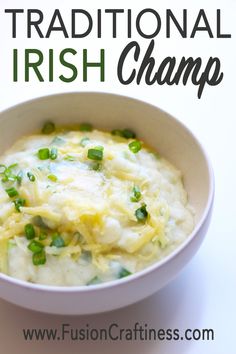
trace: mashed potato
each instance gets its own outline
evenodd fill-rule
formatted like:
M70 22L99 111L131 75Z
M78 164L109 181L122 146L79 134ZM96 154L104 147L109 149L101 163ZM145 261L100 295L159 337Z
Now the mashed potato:
M35 283L66 286L95 284L125 277L143 269L149 265L160 260L176 248L192 232L194 225L193 212L189 206L179 171L140 141L136 139L135 134L129 130L115 130L111 133L94 130L90 124L81 124L78 129L56 130L53 123L46 123L42 133L25 137L16 142L0 159L0 271L16 278Z

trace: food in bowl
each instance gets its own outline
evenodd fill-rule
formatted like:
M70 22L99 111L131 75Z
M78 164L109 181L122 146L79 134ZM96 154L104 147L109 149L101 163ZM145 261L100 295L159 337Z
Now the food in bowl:
M34 283L64 286L89 285L97 284L129 276L164 258L184 241L194 228L194 211L188 203L187 193L184 188L181 173L171 164L146 144L137 138L134 132L128 129L117 129L110 132L106 132L94 129L89 123L83 123L77 128L72 127L56 129L54 123L46 122L41 133L24 137L17 141L0 159L0 271L13 277Z

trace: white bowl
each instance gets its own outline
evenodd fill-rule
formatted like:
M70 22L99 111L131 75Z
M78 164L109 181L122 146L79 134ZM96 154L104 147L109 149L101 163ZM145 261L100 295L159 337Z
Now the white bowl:
M152 294L164 286L177 275L177 274L195 254L203 240L209 224L213 202L214 188L214 180L212 170L208 159L200 144L188 129L175 119L155 106L130 98L111 94L99 93L69 93L49 96L29 101L6 110L0 114L0 155L21 136L40 129L44 121L49 119L60 125L67 123L90 122L96 127L106 130L111 130L117 128L131 128L145 141L182 171L184 178L184 183L189 195L189 201L196 211L196 225L192 233L183 244L163 260L127 278L89 287L60 287L32 284L12 278L0 273L0 297L8 301L26 308L48 313L61 314L92 314L116 309L136 302Z

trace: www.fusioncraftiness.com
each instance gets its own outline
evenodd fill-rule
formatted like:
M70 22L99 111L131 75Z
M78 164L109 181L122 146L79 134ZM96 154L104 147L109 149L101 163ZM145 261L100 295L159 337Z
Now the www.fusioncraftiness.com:
M61 324L60 328L52 328L48 329L38 328L30 328L22 330L22 334L25 341L62 341L66 340L73 341L180 341L184 340L191 341L213 341L215 336L213 329L190 329L190 328L181 330L176 328L172 329L158 329L149 327L147 323L142 324L137 321L131 328L122 328L119 324L114 322L103 328L95 328L87 324L83 327L79 328L74 328L69 324Z

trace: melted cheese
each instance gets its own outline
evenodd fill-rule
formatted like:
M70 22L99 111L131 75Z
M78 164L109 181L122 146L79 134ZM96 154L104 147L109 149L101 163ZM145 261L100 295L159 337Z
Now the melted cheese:
M93 258L87 265L89 274L102 277L104 281L110 280L117 276L116 262L134 272L163 257L187 237L194 225L192 212L187 203L187 195L182 183L180 172L164 159L156 157L153 151L144 145L136 155L127 146L132 140L114 136L108 133L95 130L91 132L70 131L54 133L46 136L41 134L24 137L1 157L0 162L7 166L16 163L15 174L21 169L24 173L21 184L17 186L18 194L27 201L20 213L15 209L11 199L5 192L3 182L0 188L0 242L5 245L5 240L17 238L18 242L9 253L9 274L31 281L65 285L83 284L87 281L75 279L54 281L50 273L54 268L55 256L66 259L60 263L67 262L75 263L80 269L81 255L85 252L91 252ZM24 277L22 271L18 274L15 258L29 257L30 252L25 245L24 225L33 221L35 217L40 217L49 233L58 232L68 241L65 247L57 249L45 241L45 250L49 260L45 266L49 273L48 281L44 276L46 271L33 266L31 273ZM103 146L103 158L97 171L93 169L95 162L88 158L88 150L97 146ZM58 157L54 160L39 160L38 149L45 148L58 148ZM147 205L148 218L143 222L138 221L134 213L143 203ZM140 186L141 198L137 203L130 200L134 185ZM33 173L35 177L34 183L27 178L27 172ZM89 138L84 146L79 142L85 137ZM82 241L73 237L77 232L82 236ZM20 244L19 240L23 240L23 250L17 251ZM57 146L55 137L60 137L61 141ZM52 181L50 175L56 176L56 180ZM2 250L0 257L4 259ZM51 265L51 270L47 268Z

